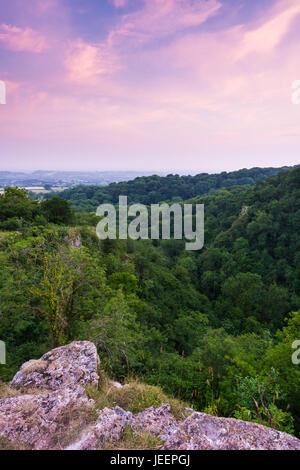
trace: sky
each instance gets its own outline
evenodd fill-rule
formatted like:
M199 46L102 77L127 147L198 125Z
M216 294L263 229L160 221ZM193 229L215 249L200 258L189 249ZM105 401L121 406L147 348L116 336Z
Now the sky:
M258 166L298 165L300 144L300 105L294 94L299 92L300 78L300 0L29 0L0 0L0 81L6 85L6 104L0 104L0 170L60 169L65 170L145 170L150 171L213 172Z

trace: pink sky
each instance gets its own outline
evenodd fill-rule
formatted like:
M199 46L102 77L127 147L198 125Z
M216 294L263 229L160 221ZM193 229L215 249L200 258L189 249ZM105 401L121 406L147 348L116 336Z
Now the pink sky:
M19 0L0 0L0 79L7 84L7 105L0 105L0 169L48 169L123 170L218 171L257 166L279 166L299 163L300 134L300 106L292 103L292 83L300 78L300 0L112 0L33 0L26 2Z

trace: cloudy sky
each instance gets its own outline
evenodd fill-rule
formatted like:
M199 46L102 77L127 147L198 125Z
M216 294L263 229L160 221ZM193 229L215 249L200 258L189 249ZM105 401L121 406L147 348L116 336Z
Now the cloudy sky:
M300 135L300 105L291 104L292 83L300 78L300 0L29 0L0 0L0 78L7 86L7 105L0 105L0 169L48 169L125 170L218 171L257 166L279 166L299 163Z

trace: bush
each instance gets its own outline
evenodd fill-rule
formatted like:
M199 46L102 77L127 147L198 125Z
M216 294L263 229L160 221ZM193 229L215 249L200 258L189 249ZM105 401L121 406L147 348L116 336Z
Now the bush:
M0 228L3 230L11 231L16 230L20 230L23 226L23 221L21 218L15 217L11 217L13 218L10 218L0 224Z
M74 216L70 203L58 196L56 196L50 199L44 200L41 204L41 209L44 216L50 223L66 225L72 223Z
M175 418L179 420L186 418L187 416L185 409L188 405L176 399L168 397L159 387L147 385L134 380L127 384L121 388L116 388L111 381L106 381L100 385L100 389L98 390L91 386L85 387L90 398L95 400L97 409L102 409L106 407L110 407L119 406L125 410L134 413L138 413L150 407L159 407L162 403L167 403L171 406L171 411Z

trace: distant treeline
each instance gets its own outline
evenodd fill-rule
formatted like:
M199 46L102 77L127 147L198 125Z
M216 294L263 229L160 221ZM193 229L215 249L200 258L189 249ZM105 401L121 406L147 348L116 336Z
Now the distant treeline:
M236 186L243 186L247 185L252 186L270 176L276 176L280 171L293 169L295 167L283 167L281 168L262 168L242 169L238 171L230 172L223 172L219 174L212 174L202 173L195 176L188 176L170 175L163 177L155 175L147 177L139 177L133 180L127 182L113 183L106 187L92 186L81 186L61 192L61 197L71 202L77 211L94 211L100 203L118 203L119 195L127 195L129 204L139 202L147 205L157 203L164 201L171 201L178 202L209 193L214 190Z

